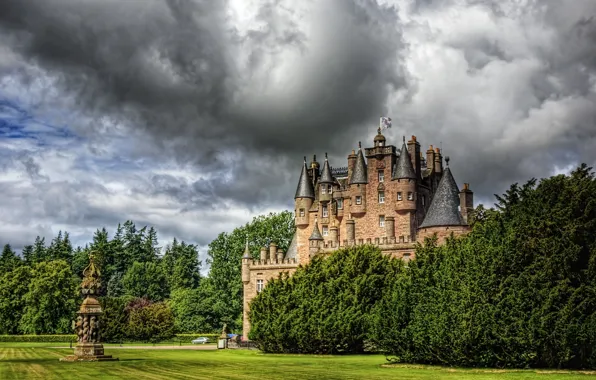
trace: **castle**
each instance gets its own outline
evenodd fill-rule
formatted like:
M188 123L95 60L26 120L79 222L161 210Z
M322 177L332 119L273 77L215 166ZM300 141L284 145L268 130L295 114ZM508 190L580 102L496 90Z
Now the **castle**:
M242 260L242 278L244 289L243 339L247 339L249 328L248 313L250 301L262 290L269 279L277 278L281 272L293 273L299 265L306 265L313 256L332 252L341 247L363 244L375 244L384 253L407 261L414 257L416 241L423 242L425 237L437 234L440 243L452 233L457 236L469 231L468 218L473 208L473 193L466 182L460 191L449 168L449 157L445 159L445 167L440 149L430 146L424 158L415 135L406 143L404 136L401 149L388 145L379 127L378 133L374 138L373 147L364 149L360 146L357 153L353 150L348 157L347 167L332 168L326 156L322 169L315 156L308 167L305 156L295 195L295 216L296 232L288 249L285 253L272 242L269 247L261 248L259 260L252 260L247 244Z

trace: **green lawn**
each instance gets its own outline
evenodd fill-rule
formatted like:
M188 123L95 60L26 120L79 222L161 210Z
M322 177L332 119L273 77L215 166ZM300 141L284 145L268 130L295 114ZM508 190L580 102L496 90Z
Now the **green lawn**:
M110 349L106 346L106 354L121 358L119 362L79 363L58 362L58 358L71 354L73 350L52 348L55 344L4 343L0 345L0 379L169 379L256 379L260 380L275 379L472 379L545 379L551 380L584 379L596 379L596 372L548 371L527 370L523 371L477 370L457 369L425 366L403 365L390 367L384 366L386 362L384 356L349 356L275 355L263 354L257 351L236 350L212 351L176 350Z

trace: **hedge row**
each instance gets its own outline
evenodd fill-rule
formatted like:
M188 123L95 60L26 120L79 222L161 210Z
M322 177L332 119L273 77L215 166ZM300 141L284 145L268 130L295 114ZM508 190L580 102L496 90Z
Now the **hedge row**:
M70 334L68 335L0 335L0 342L37 342L41 343L58 342L75 342L78 337L74 334Z
M176 339L180 341L184 342L188 341L189 342L200 337L204 337L208 338L210 342L217 342L218 338L219 338L220 334L176 334Z
M69 335L0 335L0 342L37 342L41 343L62 342L74 342L77 340L77 336L73 334ZM189 342L199 337L204 337L208 338L210 342L216 342L220 334L178 334L171 340L174 341Z

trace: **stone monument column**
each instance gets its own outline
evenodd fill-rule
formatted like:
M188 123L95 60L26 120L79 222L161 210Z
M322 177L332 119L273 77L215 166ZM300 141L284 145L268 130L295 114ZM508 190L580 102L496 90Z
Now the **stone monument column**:
M101 340L101 318L102 310L100 305L96 298L101 285L100 280L100 273L95 264L93 252L89 256L90 262L83 272L84 277L81 286L81 293L85 297L78 312L78 316L74 326L77 337L77 344L74 349L74 354L60 359L60 361L98 361L119 360L109 355L104 355L104 349Z

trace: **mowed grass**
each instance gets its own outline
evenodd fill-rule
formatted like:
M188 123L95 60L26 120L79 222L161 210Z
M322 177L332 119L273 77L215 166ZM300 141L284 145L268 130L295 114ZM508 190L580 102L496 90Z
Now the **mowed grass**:
M584 379L596 379L595 371L504 370L457 369L432 366L400 365L388 367L384 355L359 356L274 355L245 350L212 350L118 349L106 347L106 354L120 358L119 362L74 363L60 362L59 358L73 353L71 349L52 348L52 344L34 345L27 343L2 343L0 347L0 380L17 379L170 379L301 379L479 379L546 379L551 380Z

